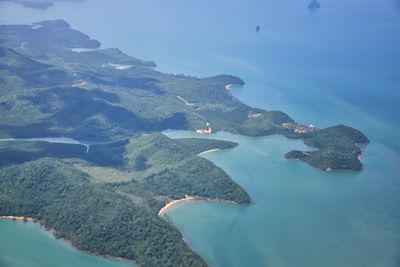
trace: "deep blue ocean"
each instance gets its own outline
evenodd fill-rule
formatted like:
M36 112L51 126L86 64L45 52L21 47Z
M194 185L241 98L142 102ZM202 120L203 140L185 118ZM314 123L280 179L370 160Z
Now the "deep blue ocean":
M246 207L223 204L198 202L178 206L169 211L169 216L183 233L190 246L207 260L211 266L226 267L268 266L286 267L398 267L400 263L400 138L400 0L320 0L321 9L313 11L307 10L308 0L195 1L183 0L162 1L158 0L86 0L75 2L60 2L46 11L30 9L10 3L0 3L0 24L30 23L48 19L65 19L73 27L101 41L104 47L116 47L133 56L156 62L160 71L205 77L223 73L236 75L244 79L247 85L233 90L236 96L251 106L284 111L299 122L323 127L343 123L360 129L371 139L371 143L364 147L363 163L365 168L359 173L346 172L326 173L299 162L286 161L283 157L284 153L294 148L303 148L303 143L276 136L255 138L218 133L210 137L239 141L240 146L230 151L223 151L203 155L222 168L250 193L255 204ZM169 132L170 137L191 136L189 132ZM7 245L0 241L0 252L7 249ZM256 25L262 30L256 34Z

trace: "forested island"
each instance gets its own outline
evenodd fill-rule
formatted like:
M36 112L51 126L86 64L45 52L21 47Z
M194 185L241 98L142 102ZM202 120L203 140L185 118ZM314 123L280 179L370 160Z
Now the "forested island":
M162 73L156 70L154 62L134 58L115 48L102 49L99 41L71 28L65 21L55 20L26 25L0 25L0 138L66 137L95 142L88 151L82 145L15 141L0 142L0 216L21 216L33 218L49 229L54 229L56 236L70 240L74 246L88 252L133 260L141 266L204 266L208 265L183 242L182 236L168 220L158 216L159 210L168 202L188 196L247 204L251 202L250 196L221 169L197 154L212 149L232 149L238 144L225 141L201 139L171 139L161 133L167 129L191 130L200 134L222 131L251 136L262 136L276 134L303 140L305 144L318 149L310 152L292 151L286 154L287 158L298 159L325 170L361 170L362 165L358 157L362 152L355 144L368 142L367 137L358 130L342 125L321 129L300 124L281 111L268 111L248 106L234 97L228 85L243 85L245 81L230 75L222 75L206 78Z
M350 170L359 171L363 168L360 159L362 153L360 148L355 145L359 143L368 143L369 141L364 134L353 128L342 125L319 130L318 133L305 138L304 139L305 144L318 149L313 151L302 151L294 150L286 153L285 157L289 159L298 159L308 163L311 165L327 171L340 170Z
M21 5L25 7L30 8L40 9L44 10L55 5L55 2L62 1L84 1L82 0L39 0L0 0L1 3L1 1L6 2L10 2Z

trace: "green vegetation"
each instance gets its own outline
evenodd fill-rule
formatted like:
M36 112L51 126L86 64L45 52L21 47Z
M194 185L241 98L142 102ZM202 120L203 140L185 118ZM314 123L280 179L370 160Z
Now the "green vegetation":
M176 139L177 142L189 148L190 151L194 154L199 154L199 153L213 149L231 149L237 146L238 144L233 142L227 141L209 139L187 138L183 138L179 139Z
M10 141L8 142L0 142L0 167L27 162L45 157L49 157L61 159L72 158L80 158L97 165L107 167L122 165L124 161L123 155L127 141L121 141L105 144L95 144L91 145L88 154L86 146L75 144L59 144L40 141L36 142L16 141Z
M207 160L196 156L200 152L208 149L221 148L231 148L237 145L234 143L216 140L190 139L175 140L170 139L163 135L158 133L131 140L127 148L127 156L128 166L133 166L137 173L135 183L141 183L146 191L153 192L157 195L168 197L170 199L178 199L183 198L187 195L216 199L234 201L238 203L250 203L250 198L244 190L233 182L225 172ZM138 159L145 162L146 168L137 168Z
M173 226L150 211L135 203L128 198L108 189L103 185L91 183L88 175L65 163L54 159L45 158L18 166L7 167L0 170L0 214L16 214L35 218L48 229L53 229L57 237L64 238L71 241L73 245L80 249L94 253L119 257L135 260L140 266L206 266L202 259L189 249L182 239L181 235Z
M278 134L291 138L302 138L304 143L319 149L311 152L291 151L285 157L300 159L321 169L361 169L361 163L357 158L362 151L355 144L369 141L360 131L342 125L320 130L295 123L288 115L280 111L267 111L251 107L236 99L226 87L229 84L244 85L240 78L228 75L205 78L161 73L153 69L155 63L134 58L114 48L99 49L101 43L72 28L65 21L57 20L27 25L0 25L0 137L36 137L63 136L81 140L102 141L90 146L89 152L81 145L13 141L0 143L0 215L20 215L34 217L48 228L55 229L57 235L72 241L78 248L103 255L110 255L133 259L141 266L205 266L204 261L187 247L178 231L166 220L159 218L158 211L166 202L188 196L233 201L237 203L250 203L249 195L222 170L197 154L210 149L233 149L237 144L221 140L189 139L172 140L159 132L168 129L226 131L233 133L255 136Z
M359 171L363 168L359 158L361 151L356 145L358 143L368 143L369 141L366 136L356 129L342 125L338 125L321 130L303 140L305 144L316 148L319 150L304 152L296 150L288 152L284 157L291 159L298 159L308 163L313 166L317 167L324 170L340 170L342 169Z
M115 256L135 260L140 266L207 266L204 262L185 245L179 232L166 220L158 216L159 209L169 200L182 198L188 195L206 198L234 201L238 203L249 203L250 199L246 192L236 184L219 168L209 161L196 155L202 147L207 149L218 148L232 148L237 144L224 141L200 139L192 139L172 140L158 132L125 141L106 144L91 145L88 154L84 146L41 142L0 142L0 182L0 215L18 215L37 218L46 228L55 230L57 236L70 240L77 248L99 254Z
M256 136L278 133L283 122L292 121L286 114L276 111L265 111L249 107L238 100L225 88L227 84L245 84L240 78L228 75L221 75L202 79L189 76L166 74L148 68L156 64L129 57L117 49L101 49L83 52L75 52L71 50L78 48L97 49L100 43L77 31L71 29L67 23L61 20L36 23L37 27L4 25L0 26L0 62L0 102L3 106L2 114L4 118L0 123L0 136L24 137L29 136L37 136L44 133L49 136L66 136L86 140L105 140L126 138L134 133L158 131L169 129L179 129L192 130L206 128L207 121L214 132L222 130ZM249 117L249 113L262 113L259 118ZM118 65L131 66L127 69L116 69Z
M233 201L240 203L249 203L250 199L243 189L233 182L224 172L209 161L196 155L207 149L223 149L235 147L237 144L225 141L201 139L171 139L160 133L154 133L129 140L103 144L90 145L90 149L86 153L86 147L80 145L47 143L49 142L26 142L22 141L0 142L0 167L27 162L47 157L62 159L79 159L84 161L71 161L78 166L84 166L85 171L96 180L98 173L90 173L97 167L119 169L119 176L132 177L127 180L122 178L124 188L136 187L140 184L147 192L151 192L154 196L161 197L165 200L178 199L187 195Z

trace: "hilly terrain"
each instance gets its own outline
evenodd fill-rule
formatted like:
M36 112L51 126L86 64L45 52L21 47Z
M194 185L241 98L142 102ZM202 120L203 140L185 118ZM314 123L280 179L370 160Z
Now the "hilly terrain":
M48 229L53 229L56 236L69 240L78 248L88 252L133 260L140 266L207 266L206 262L188 247L175 227L165 218L158 215L159 210L168 202L190 196L206 200L228 201L240 204L251 204L250 196L221 169L197 154L212 149L232 149L239 144L218 140L196 139L171 139L161 133L166 129L193 130L201 135L221 131L251 136L262 136L276 134L303 140L311 151L290 151L285 156L290 159L299 159L323 170L361 170L359 143L368 143L367 137L356 129L342 125L322 129L297 123L282 111L268 111L248 106L234 97L231 91L232 85L243 85L244 81L237 77L225 74L206 78L162 73L156 70L155 62L134 58L115 48L102 48L100 42L70 27L63 19L24 25L0 25L0 138L4 139L0 144L0 215L14 215L34 218ZM27 142L18 138L55 137L61 136L92 142L90 149L78 144L60 144L37 141Z

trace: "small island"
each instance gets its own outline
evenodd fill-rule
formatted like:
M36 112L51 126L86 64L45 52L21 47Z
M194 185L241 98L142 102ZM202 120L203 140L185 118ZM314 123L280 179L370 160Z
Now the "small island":
M321 7L320 3L316 0L312 0L308 6L308 9L312 10L319 9Z
M353 128L342 125L336 126L317 131L315 133L304 139L304 144L317 148L317 150L311 151L302 151L294 150L286 153L285 157L289 159L297 159L306 162L311 165L326 171L343 170L347 170L360 171L362 168L362 164L360 160L361 152L360 148L357 147L356 144L364 144L369 142L368 138L359 131Z
M53 0L52 1L48 0L0 0L1 3L1 1L6 2L10 2L21 5L28 8L40 9L44 10L47 9L55 4ZM62 0L65 1L78 1L76 0Z

